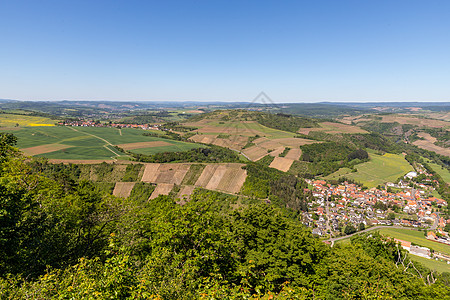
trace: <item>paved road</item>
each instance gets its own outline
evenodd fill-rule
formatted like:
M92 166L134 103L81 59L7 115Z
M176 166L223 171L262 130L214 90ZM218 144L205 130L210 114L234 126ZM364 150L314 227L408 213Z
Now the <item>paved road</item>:
M433 226L432 224L429 230L435 230L437 227L439 223L439 213L436 212L437 216L437 218L435 218L435 220L433 224Z
M418 229L399 226L377 226L362 230L364 231L359 231L350 235L348 235L340 237L332 238L324 241L326 241L331 242L331 246L333 246L335 241L346 239L354 235L355 235L366 232L380 229L385 228L395 228L411 230L416 230Z

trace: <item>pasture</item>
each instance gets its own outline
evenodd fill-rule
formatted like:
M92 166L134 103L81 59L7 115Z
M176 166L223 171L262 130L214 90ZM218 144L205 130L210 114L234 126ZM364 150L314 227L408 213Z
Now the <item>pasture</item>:
M20 127L12 129L4 129L1 131L10 132L17 136L18 140L18 147L25 150L26 155L30 155L46 157L50 159L95 160L127 159L129 157L115 149L113 145L119 145L125 149L129 149L134 152L144 154L154 154L160 152L173 152L190 150L191 149L201 147L201 145L142 135L145 131L138 129L124 128L120 130L115 128L95 127L89 127L38 126L34 127Z
M393 182L400 177L413 170L412 166L406 161L403 155L387 153L383 155L378 155L372 152L369 153L370 161L355 166L358 172L351 172L350 169L342 169L323 178L326 179L336 179L340 177L345 177L360 182L370 188L375 187L380 184L383 184L387 182Z

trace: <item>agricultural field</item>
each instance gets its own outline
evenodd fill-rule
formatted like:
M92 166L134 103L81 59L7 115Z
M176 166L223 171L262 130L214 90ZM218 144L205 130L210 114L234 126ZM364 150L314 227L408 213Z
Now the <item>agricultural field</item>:
M383 184L387 182L394 182L401 176L413 170L412 166L406 161L403 155L387 153L383 155L378 155L371 151L369 153L370 161L355 166L358 172L351 172L349 169L342 169L323 178L327 180L336 179L345 176L346 178L355 180L370 188L375 187L380 184ZM346 170L350 172L345 173Z
M407 124L414 125L422 127L443 128L450 128L450 122L443 121L441 120L429 119L415 116L407 115L395 114L391 114L393 115L383 115L382 118L381 122L386 123L398 122L400 124Z
M275 157L274 159L269 166L269 167L277 169L281 171L286 172L289 170L295 160L284 157Z
M113 194L114 196L126 198L129 197L134 187L135 183L136 182L116 182L113 192Z
M419 135L418 136L424 139L422 140L417 140L412 143L420 148L438 153L438 154L450 157L450 149L441 147L434 144L437 140L437 139L433 137L429 134L424 132L421 132L417 134Z
M360 128L352 125L333 122L322 122L318 124L322 127L318 128L300 128L298 132L302 134L308 135L310 132L315 131L320 131L329 134L335 134L339 133L348 134L363 134L368 133L367 131Z
M428 240L425 237L424 232L413 230L397 228L383 228L379 230L380 234L407 241L409 241L416 245L426 247L438 252L444 253L450 255L450 245L447 245L440 243Z
M160 152L171 152L184 151L200 147L200 145L156 137L146 136L142 135L145 131L138 129L124 128L119 130L115 128L87 127L38 126L34 127L18 127L13 130L9 129L5 129L1 131L11 132L18 137L18 147L23 150L28 155L45 157L50 159L63 160L105 160L128 159L128 156L115 149L113 145L119 145L123 148L137 153L146 154L154 154Z
M182 186L182 191L184 186L202 187L208 189L221 191L235 194L239 192L245 180L247 175L246 171L242 169L243 164L232 163L218 164L191 164L176 163L172 164L146 164L142 180L144 182L160 184L164 184L164 190L162 185L160 189L155 190L155 193L161 190L165 192L168 188L168 185L173 185Z
M29 126L54 126L57 121L49 118L37 116L33 116L17 114L0 113L0 131L2 128L1 127L12 128L22 127Z

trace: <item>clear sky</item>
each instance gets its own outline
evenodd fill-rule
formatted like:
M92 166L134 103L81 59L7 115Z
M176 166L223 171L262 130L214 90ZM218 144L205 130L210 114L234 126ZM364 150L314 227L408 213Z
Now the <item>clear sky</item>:
M0 98L27 100L56 100L65 99L88 100L217 100L222 101L251 100L263 90L276 102L358 101L450 101L450 0L372 0L248 1L216 0L193 1L67 0L0 0Z

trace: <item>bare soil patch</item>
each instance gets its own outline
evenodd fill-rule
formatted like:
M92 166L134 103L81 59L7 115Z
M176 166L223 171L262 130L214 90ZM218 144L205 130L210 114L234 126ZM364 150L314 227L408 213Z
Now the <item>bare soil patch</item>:
M195 185L205 188L213 190L218 190L226 192L235 194L239 192L242 186L245 181L247 175L246 170L242 169L243 164L230 163L228 164L213 165L211 164L206 166L201 175L197 181Z
M173 145L169 143L164 141L152 141L150 142L140 142L123 144L116 145L119 147L125 150L129 150L145 148L160 147L166 146L170 146Z
M300 138L283 138L279 139L276 139L277 142L283 145L288 146L292 148L296 148L301 146L303 145L317 143L322 143L319 141L306 139Z
M289 159L284 157L275 157L271 164L270 163L269 167L277 169L281 171L286 172L290 169L291 166L294 161L293 159Z
M184 177L190 168L190 164L147 164L145 168L144 173L142 177L142 181L147 182L156 183L160 183L175 184L180 185Z
M115 185L115 187L113 193L114 196L126 198L130 196L132 190L135 184L135 182L117 182Z
M256 161L268 154L267 149L262 148L258 146L252 146L242 151L250 160L255 161Z
M144 182L150 182L155 183L158 175L158 170L160 166L160 164L146 164L145 167L145 169L141 180Z
M318 123L323 127L319 128L300 128L298 132L302 134L308 135L310 132L315 131L321 131L330 134L336 133L351 134L363 133L361 134L368 133L368 132L356 126L350 125L352 120L348 120L346 121L350 123L349 124L345 124L333 122L326 122Z
M283 146L281 147L280 147L269 153L269 155L273 156L274 157L278 157L280 153L281 154L284 151L285 147Z
M427 133L421 132L417 135L423 138L425 138L425 140L418 140L412 143L415 145L421 148L426 150L433 151L439 154L450 157L450 149L445 148L438 146L433 143L437 141L437 139L433 137L429 134Z
M48 153L68 148L73 147L69 145L57 144L47 144L45 145L37 146L21 149L21 150L25 155L32 156L40 154Z
M221 165L217 167L212 176L210 180L206 186L207 189L213 190L217 189L218 186L220 182L225 174L227 170L227 168L225 165Z
M214 173L218 166L219 165L217 165L210 164L206 166L195 184L197 186L203 187L206 188L206 186L209 182Z
M163 183L159 183L151 195L149 199L153 199L159 196L160 195L168 195L171 191L174 185L174 184Z
M299 160L299 159L301 156L302 152L300 148L294 148L290 150L289 151L285 157L285 158L295 160Z
M217 187L218 190L224 191L236 194L238 194L247 176L246 170L242 169L242 165L228 165L226 171Z
M397 122L401 124L408 124L420 126L424 126L438 128L443 128L450 127L450 122L443 121L439 120L427 119L422 118L414 117L399 115L384 115L382 119L382 122L392 123L393 122Z

